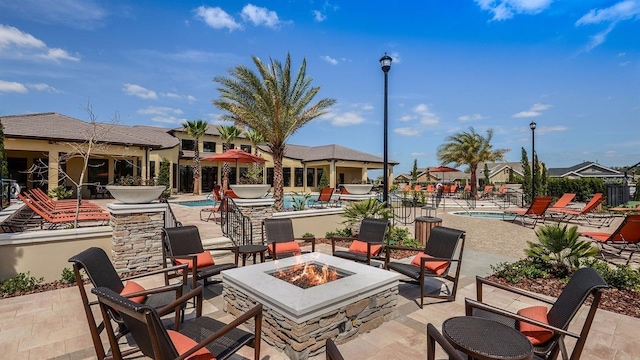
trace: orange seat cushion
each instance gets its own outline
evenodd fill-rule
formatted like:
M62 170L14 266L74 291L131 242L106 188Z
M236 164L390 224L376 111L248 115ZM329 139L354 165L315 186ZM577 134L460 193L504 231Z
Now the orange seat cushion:
M197 345L198 343L192 339L176 331L172 330L167 330L170 339L177 351L180 356L185 353L190 349ZM185 359L190 360L205 360L216 359L207 348L203 347Z
M128 294L143 291L147 290L146 289L137 283L130 280L126 282L124 287L120 293L120 295L125 296ZM133 297L128 299L137 303L142 303L146 300L147 296L146 295L142 295L142 296Z
M349 252L354 252L366 254L368 253L367 244L369 243L357 240L354 240L349 248ZM371 245L371 255L374 256L378 255L382 248L382 245Z
M526 336L533 345L540 345L545 343L553 337L554 333L553 331L530 323L519 321L519 329L521 333ZM547 314L548 309L544 306L533 306L521 309L517 313L517 314L543 323L548 325Z
M300 250L300 245L295 241L290 241L288 242L279 242L276 246L276 254L291 253L295 254L293 255L298 255L302 254L302 250ZM269 248L269 253L273 254L273 243L267 245L268 250Z
M426 261L424 266L427 269L437 274L438 275L442 275L446 270L450 263L451 262L445 261ZM418 266L420 266L421 260L419 259L423 258L433 258L429 255L424 253L419 253L412 260L411 264Z
M205 251L197 254L197 267L200 268L208 266L215 265L214 259L213 259L211 254L209 251ZM180 265L184 264L188 264L188 269L191 270L193 269L193 260L179 259L174 260Z

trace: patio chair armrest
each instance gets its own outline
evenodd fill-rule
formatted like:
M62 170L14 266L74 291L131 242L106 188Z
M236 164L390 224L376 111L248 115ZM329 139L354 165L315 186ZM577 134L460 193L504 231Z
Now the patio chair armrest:
M157 310L158 314L163 315L167 314L172 311L179 311L182 307L182 305L193 298L196 298L196 317L200 317L202 310L202 304L203 286L201 285L196 288L179 297L167 305ZM175 325L177 331L179 325L179 321L177 321Z
M495 282L479 276L476 276L476 281L477 301L482 302L482 285L484 284L500 289L512 292L513 293L531 298L548 304L554 304L554 301L548 299L541 296L537 294L514 287Z
M390 261L390 255L392 250L407 250L422 251L422 249L416 248L408 247L393 245L385 245L384 247L385 253L384 257L385 267Z
M505 310L494 306L467 298L465 298L465 316L472 316L472 309L474 308L489 312L506 317L536 325L553 331L559 334L579 339L581 335L546 324Z
M422 257L420 259L422 263L429 262L438 261L455 262L459 262L460 260L461 259L453 258L433 257Z
M175 284L167 285L159 287L147 289L141 291L129 293L121 296L128 298L131 298L140 296L144 296L152 294L161 293L169 291L176 291L182 288L183 283L177 283Z
M123 280L123 281L136 279L141 278L152 275L154 275L171 271L177 271L183 269L187 269L188 265L186 264L182 264L180 265L176 265L168 267L150 271L143 273L130 276L121 279Z
M261 333L260 328L261 330L262 316L262 312L263 308L262 304L259 304L254 307L220 329L203 340L195 346L176 359L187 359L189 356L225 334L236 328L248 320L254 318L255 327L256 331L254 332L255 336L255 342L260 344Z
M315 252L316 239L314 236L313 238L309 237L305 238L304 237L302 238L294 238L294 240L304 241L302 242L307 243L311 242L312 250L312 252Z
M428 350L427 360L434 360L435 349L429 349L430 347L435 345L435 341L441 346L450 359L461 360L465 359L437 329L433 324L429 323L427 326L427 330Z

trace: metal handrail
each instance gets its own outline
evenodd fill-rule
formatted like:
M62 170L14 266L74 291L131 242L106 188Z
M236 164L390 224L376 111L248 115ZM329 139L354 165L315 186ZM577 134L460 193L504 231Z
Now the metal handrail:
M253 228L251 220L248 216L244 215L240 209L235 203L232 198L224 197L220 205L221 225L223 235L231 240L235 246L245 245L249 245L253 243Z

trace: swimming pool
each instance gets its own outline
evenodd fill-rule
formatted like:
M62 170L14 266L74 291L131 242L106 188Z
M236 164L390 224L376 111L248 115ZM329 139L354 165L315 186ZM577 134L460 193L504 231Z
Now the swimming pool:
M477 211L454 211L449 214L461 216L484 219L503 220L508 220L510 221L515 219L515 214L506 214L502 212Z
M214 205L212 200L208 200L204 200L184 201L174 202L174 204L191 207L201 207L212 206ZM305 197L299 196L292 196L288 195L284 197L284 208L289 209L293 208L294 200L295 199L299 201ZM315 197L311 197L313 198L307 199L306 204L309 205Z

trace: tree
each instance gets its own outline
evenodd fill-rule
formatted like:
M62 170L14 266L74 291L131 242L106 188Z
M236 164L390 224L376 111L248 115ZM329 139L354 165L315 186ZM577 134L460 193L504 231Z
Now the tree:
M219 133L221 140L224 141L223 152L230 151L231 143L240 136L241 132L236 126L230 125L225 125L227 126L220 125L217 129ZM230 171L228 162L223 162L223 192L228 189L229 173Z
M491 185L490 175L490 171L487 163L484 164L483 172L485 185Z
M297 74L292 79L290 54L288 54L284 63L271 58L269 63L265 64L256 56L251 57L258 72L257 74L245 66L240 65L229 70L229 77L216 76L213 80L219 84L220 99L212 101L214 105L227 112L221 118L242 124L263 134L274 161L274 206L277 211L283 211L284 182L283 177L283 160L287 139L299 129L312 120L325 114L328 108L335 103L334 99L324 98L312 105L313 98L318 94L320 87L311 87L312 79L306 75L306 59L303 60Z
M445 165L453 163L455 167L462 165L468 165L470 173L471 191L473 195L477 195L477 167L480 162L487 162L504 161L504 155L510 149L493 149L491 142L493 135L493 129L488 129L486 138L477 133L473 127L469 127L470 132L464 132L455 134L446 138L446 142L438 147L437 154L438 159Z
M168 198L171 194L170 181L170 163L168 159L162 158L159 168L157 179L157 185L162 185L167 187L163 192L161 196L164 198Z
M531 172L531 168L528 159L528 155L526 151L523 146L521 153L521 162L523 170L523 186L522 186L524 197L524 203L531 203L532 176Z
M417 159L414 159L413 168L411 174L412 178L412 182L416 182L418 177L418 170Z
M189 120L185 121L182 125L184 130L187 135L193 137L195 141L194 151L193 166L193 195L200 195L200 172L201 172L199 152L199 139L204 136L208 128L208 123L203 120L198 119L196 120Z
M265 138L263 134L259 132L252 129L248 129L245 133L246 134L246 138L251 142L254 148L254 155L258 156L258 146L259 144L263 144L265 142Z
M3 126L0 120L0 178L5 179L8 175L8 171L6 154L4 146L4 137Z

